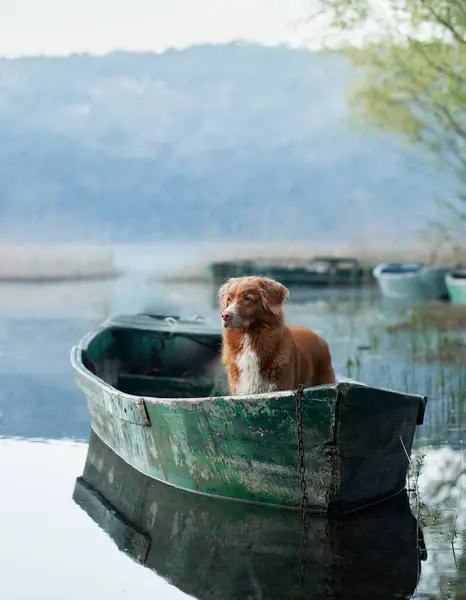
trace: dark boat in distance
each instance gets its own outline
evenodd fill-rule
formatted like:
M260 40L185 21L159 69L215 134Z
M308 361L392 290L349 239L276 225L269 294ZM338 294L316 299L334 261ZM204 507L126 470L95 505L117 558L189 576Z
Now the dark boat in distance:
M372 273L372 268L364 268L358 259L349 257L316 256L305 265L288 264L282 265L265 265L255 261L247 260L216 262L209 265L209 273L217 287L227 279L234 277L257 275L266 276L278 280L286 286L297 287L304 286L321 288L326 287L338 288L357 287L374 284Z
M87 399L92 428L103 441L129 464L148 476L178 488L213 497L299 510L302 501L301 482L297 461L298 441L303 442L309 509L316 512L347 512L388 498L404 490L415 429L423 421L426 399L420 396L372 387L350 380L342 380L335 384L305 388L299 393L295 390L246 396L229 396L225 373L220 361L221 331L198 319L194 321L145 315L119 315L89 334L72 350L71 360L77 382ZM299 430L296 417L298 401L302 410Z
M301 546L305 539L302 517L298 513L229 502L218 502L213 499L182 492L153 480L132 468L112 451L92 431L84 473L76 482L73 499L116 545L118 550L189 595L204 600L261 598L275 600L347 598L386 599L411 597L417 585L426 552L421 528L411 511L406 492L378 506L344 517L312 517L309 521L309 544Z

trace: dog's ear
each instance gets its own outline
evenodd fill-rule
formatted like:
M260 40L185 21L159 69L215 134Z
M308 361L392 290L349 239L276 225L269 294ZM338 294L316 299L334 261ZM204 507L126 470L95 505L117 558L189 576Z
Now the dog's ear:
M229 279L226 283L221 286L218 291L218 302L220 310L222 311L226 308L229 291L232 280L233 279Z
M262 300L265 309L268 310L277 316L281 315L282 305L289 296L289 290L282 284L274 280L267 278L262 278L261 281Z

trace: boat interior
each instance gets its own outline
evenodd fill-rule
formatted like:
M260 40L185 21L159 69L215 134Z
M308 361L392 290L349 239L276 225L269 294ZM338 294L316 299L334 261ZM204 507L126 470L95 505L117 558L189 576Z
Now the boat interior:
M379 272L385 274L397 274L412 273L417 272L424 268L424 265L421 263L387 263L379 266Z
M111 326L104 328L83 347L81 357L84 367L115 388L125 393L138 396L178 398L223 396L228 394L228 385L225 371L220 359L221 345L221 334L201 327L196 331L191 321L191 328L157 328L159 321L154 319L154 329L117 326Z
M466 268L455 268L450 274L451 277L455 279L466 279Z

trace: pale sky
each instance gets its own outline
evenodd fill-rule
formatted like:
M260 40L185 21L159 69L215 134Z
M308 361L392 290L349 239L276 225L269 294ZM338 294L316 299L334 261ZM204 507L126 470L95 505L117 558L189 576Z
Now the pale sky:
M142 51L147 50L162 51L170 47L181 48L200 43L220 43L241 39L266 44L289 43L294 46L303 44L304 38L312 43L314 26L308 24L304 29L295 25L301 18L312 13L314 0L0 0L0 55L9 57L42 54L68 54L74 52L86 52L101 54L117 49Z

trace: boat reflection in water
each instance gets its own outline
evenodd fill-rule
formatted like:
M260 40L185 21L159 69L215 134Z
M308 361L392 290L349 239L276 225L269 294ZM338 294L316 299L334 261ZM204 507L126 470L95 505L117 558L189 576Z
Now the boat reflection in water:
M111 450L92 432L83 476L77 479L73 499L113 540L120 550L142 565L152 570L182 591L199 599L225 600L310 598L314 599L353 598L406 598L414 593L426 553L421 530L411 511L406 492L375 507L337 518L311 517L309 523L309 544L302 550L303 521L298 512L254 506L187 493L153 480L130 467Z

